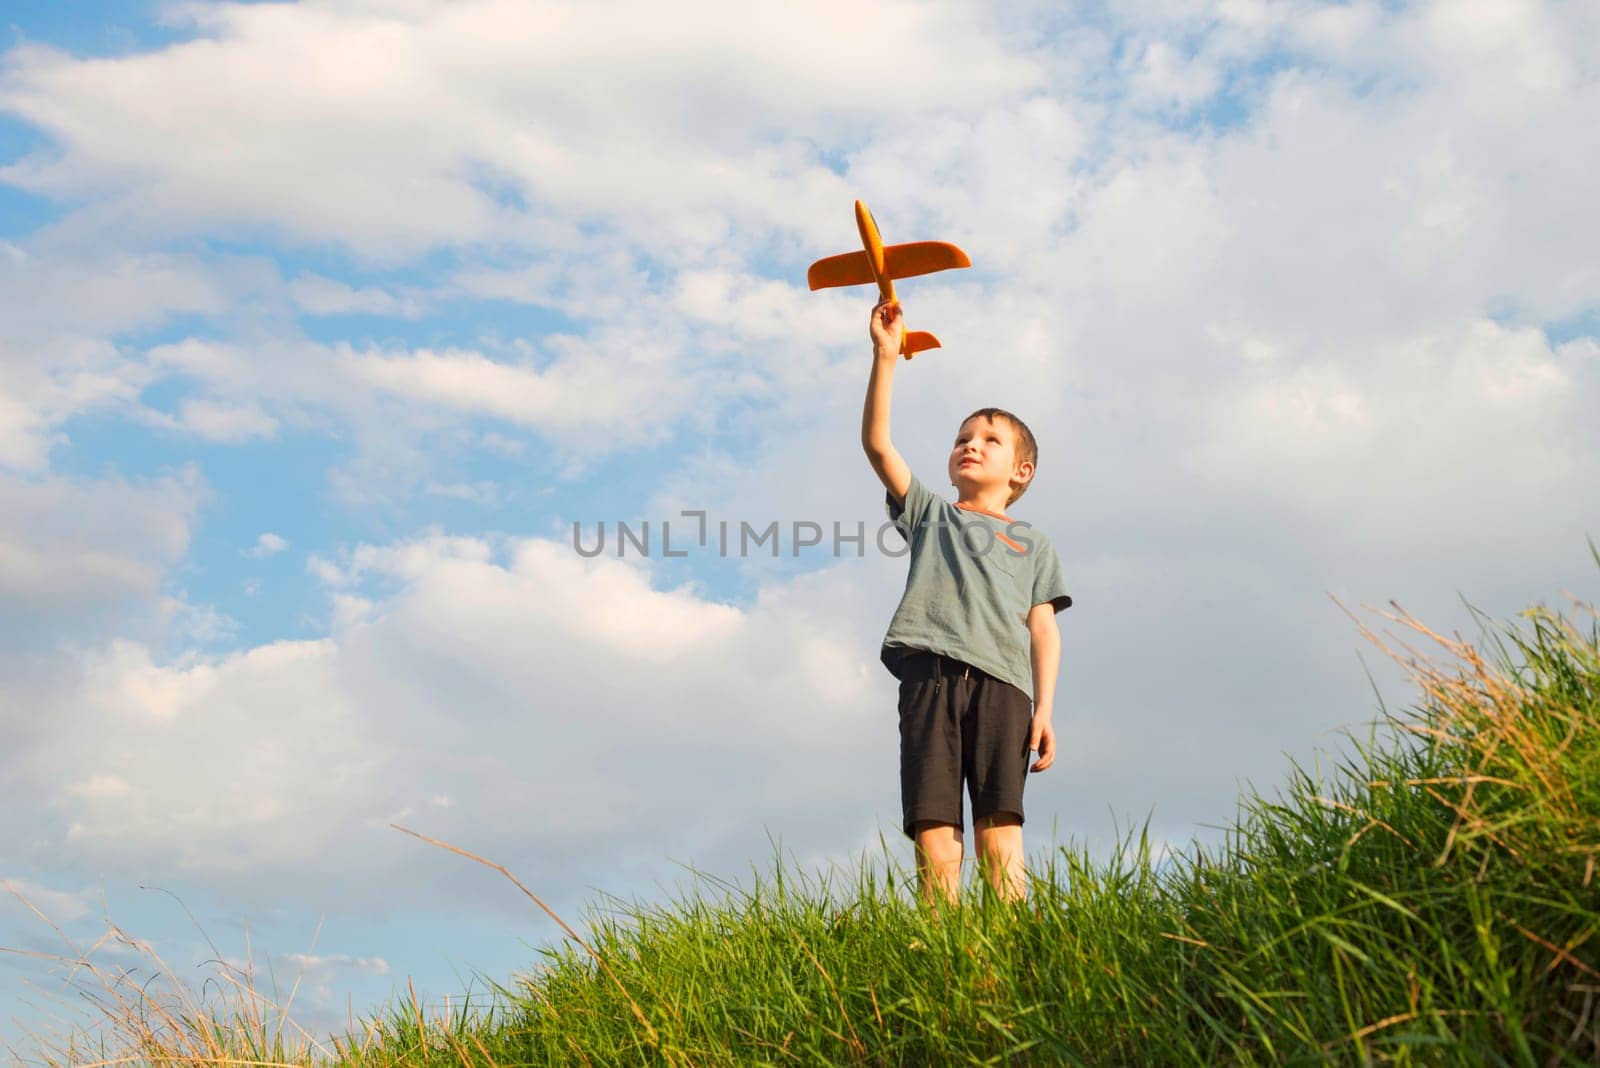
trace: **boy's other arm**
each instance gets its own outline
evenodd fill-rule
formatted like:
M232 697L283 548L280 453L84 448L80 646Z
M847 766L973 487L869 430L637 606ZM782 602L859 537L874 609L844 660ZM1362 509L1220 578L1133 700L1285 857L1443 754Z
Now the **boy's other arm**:
M1059 669L1060 637L1054 604L1047 602L1032 606L1026 619L1030 637L1030 656L1034 686L1034 710L1030 730L1030 750L1039 751L1039 759L1030 770L1036 772L1046 770L1053 764L1056 745L1052 720L1054 692Z
M890 417L893 375L898 361L904 324L899 303L889 302L874 307L871 320L871 334L874 345L873 363L865 398L862 420L862 444L872 468L898 506L903 506L911 479L911 470L891 441Z

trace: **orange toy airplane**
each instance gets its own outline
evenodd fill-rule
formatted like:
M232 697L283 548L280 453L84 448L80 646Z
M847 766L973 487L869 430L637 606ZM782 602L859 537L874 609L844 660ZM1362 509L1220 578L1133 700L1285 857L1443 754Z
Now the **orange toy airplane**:
M965 252L953 244L941 242L919 242L888 246L883 245L873 217L863 203L857 199L854 212L865 251L840 254L815 261L808 270L808 286L813 289L877 283L881 302L896 300L892 279L910 277L948 269L970 267L970 261ZM905 331L900 354L909 359L917 352L941 346L934 334L922 331Z

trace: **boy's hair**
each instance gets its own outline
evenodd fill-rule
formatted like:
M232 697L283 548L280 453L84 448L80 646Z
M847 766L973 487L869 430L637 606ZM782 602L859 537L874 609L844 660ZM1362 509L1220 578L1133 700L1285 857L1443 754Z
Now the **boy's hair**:
M1009 411L995 407L985 407L977 410L961 421L961 426L972 419L981 416L995 422L1004 422L1011 426L1016 436L1015 460L1019 463L1026 461L1033 463L1037 470L1037 443L1031 431L1021 419ZM1031 480L1012 493L1007 502L1008 507L1023 495L1030 484Z

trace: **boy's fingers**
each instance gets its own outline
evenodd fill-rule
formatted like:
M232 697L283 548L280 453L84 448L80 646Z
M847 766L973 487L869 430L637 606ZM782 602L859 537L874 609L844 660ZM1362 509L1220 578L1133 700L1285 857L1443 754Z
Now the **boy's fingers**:
M1029 747L1039 753L1039 759L1033 766L1031 770L1037 772L1048 769L1053 764L1054 750L1054 743L1052 737L1040 730L1032 740Z

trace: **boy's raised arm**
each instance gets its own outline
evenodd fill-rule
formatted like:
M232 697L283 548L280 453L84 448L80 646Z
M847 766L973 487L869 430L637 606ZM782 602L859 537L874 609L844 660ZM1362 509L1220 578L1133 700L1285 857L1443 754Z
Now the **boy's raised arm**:
M874 346L873 363L865 398L862 422L862 445L875 472L897 504L903 505L911 480L911 470L892 443L890 431L890 414L893 375L899 359L904 323L898 302L887 302L873 308L870 330Z

